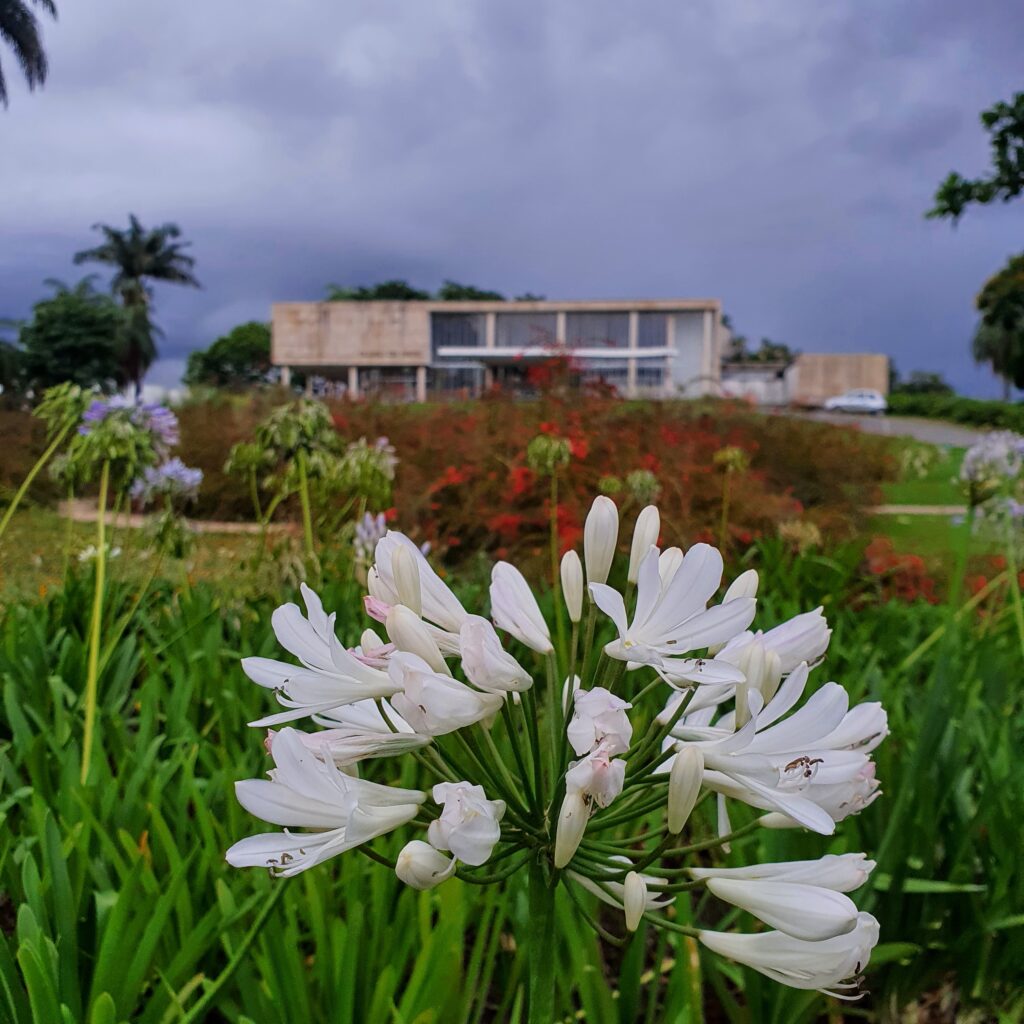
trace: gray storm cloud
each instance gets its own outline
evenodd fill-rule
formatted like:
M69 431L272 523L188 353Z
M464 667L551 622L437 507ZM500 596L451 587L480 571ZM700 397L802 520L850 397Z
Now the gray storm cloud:
M969 212L958 229L922 219L936 185L949 169L983 171L988 155L976 118L979 109L1023 87L1016 41L1024 35L1024 8L1010 2L892 4L879 0L659 3L378 0L340 5L309 0L158 5L119 0L77 5L65 0L57 23L44 26L52 72L44 91L28 96L3 53L13 90L0 121L0 316L24 316L49 276L75 278L70 253L89 244L94 221L178 221L193 243L202 292L159 288L156 313L167 334L152 379L171 383L188 352L242 319L267 317L273 300L319 298L326 282L363 283L404 276L428 288L449 277L511 292L530 290L553 297L720 296L740 329L809 350L887 351L903 369L935 368L974 393L995 393L995 384L968 358L974 292L1021 242L1024 205Z

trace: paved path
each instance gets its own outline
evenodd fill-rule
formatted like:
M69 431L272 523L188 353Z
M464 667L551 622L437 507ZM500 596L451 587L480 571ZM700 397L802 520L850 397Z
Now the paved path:
M196 532L215 534L259 534L261 530L260 524L248 522L201 520L189 519L188 523ZM77 499L72 502L62 501L59 506L60 515L68 515L73 521L84 522L94 522L98 516L95 505L83 499ZM149 517L145 515L122 513L115 518L108 519L108 525L118 528L128 527L137 528L147 525ZM268 525L268 532L286 532L298 530L293 524L280 524Z
M904 515L917 516L924 515L947 516L966 515L966 506L958 505L912 505L884 504L867 509L870 514L885 515Z
M796 414L809 418L838 425L856 427L866 432L890 436L908 436L920 441L937 445L950 445L958 447L968 447L987 431L937 420L913 417L887 416L867 416L819 411Z

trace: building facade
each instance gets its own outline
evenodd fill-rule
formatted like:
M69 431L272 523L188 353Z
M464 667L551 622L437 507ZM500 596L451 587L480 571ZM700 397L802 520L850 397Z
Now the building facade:
M718 300L653 300L649 301L406 302L402 301L278 303L272 309L272 361L288 384L293 369L325 382L330 389L353 397L380 392L423 400L430 395L457 392L477 394L496 383L513 388L527 385L529 369L557 357L568 357L572 371L583 381L601 381L627 396L691 397L719 393L720 354L724 333Z

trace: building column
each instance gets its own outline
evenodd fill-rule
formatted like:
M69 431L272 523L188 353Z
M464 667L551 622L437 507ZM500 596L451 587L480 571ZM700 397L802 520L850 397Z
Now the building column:
M703 344L701 365L703 378L701 385L701 394L708 394L712 392L711 378L718 379L720 375L720 368L716 369L714 338L715 337L713 312L709 309L704 311L703 322Z
M416 402L425 402L427 398L427 366L416 366L415 391Z
M309 373L306 377L304 391L305 397L310 398L313 396L313 374Z
M567 347L568 343L566 336L566 313L563 311L556 312L555 344L560 348Z
M489 312L485 314L485 348L492 349L496 347L496 312Z
M634 354L639 348L638 340L639 334L639 314L636 310L629 312L628 321L628 350ZM637 394L637 357L631 354L627 361L627 383L626 392L628 398L635 398Z
M350 366L348 369L348 394L350 398L357 399L360 397L359 384L359 371L357 366Z
M287 365L280 366L280 383L283 388L291 388L291 367Z

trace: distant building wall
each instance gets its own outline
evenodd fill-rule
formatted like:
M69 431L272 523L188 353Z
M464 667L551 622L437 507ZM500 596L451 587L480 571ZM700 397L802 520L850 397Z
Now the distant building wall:
M887 396L889 384L889 361L887 356L878 354L800 354L786 372L786 386L790 403L797 405L820 406L829 398L843 393L853 388L871 388Z
M430 324L428 307L419 303L379 302L274 303L272 312L272 364L298 367L367 366L408 366L427 365L430 361Z
M723 363L721 382L723 396L743 399L758 405L783 406L789 402L785 376L786 364L781 363Z

